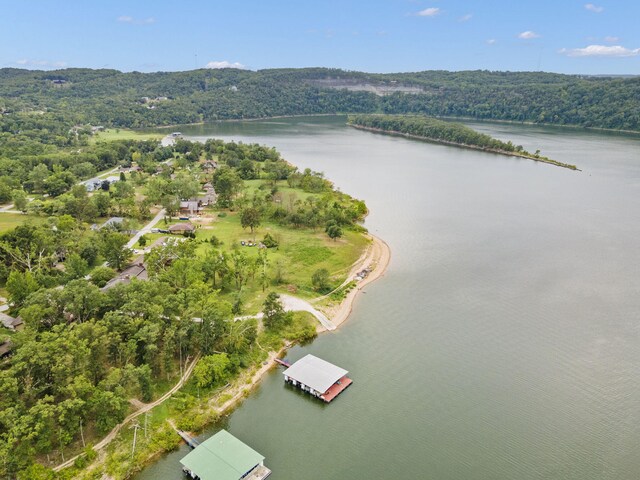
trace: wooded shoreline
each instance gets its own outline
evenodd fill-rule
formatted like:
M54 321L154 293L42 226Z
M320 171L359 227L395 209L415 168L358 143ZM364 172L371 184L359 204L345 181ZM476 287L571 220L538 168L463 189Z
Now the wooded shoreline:
M533 155L527 155L522 153L505 151L505 150L487 148L434 138L426 137L394 131L348 123L348 126L359 129L372 132L395 136L399 136L411 139L452 146L476 150L490 153L494 153L527 159L549 164L573 170L582 171L574 165L567 164L543 157L537 157Z

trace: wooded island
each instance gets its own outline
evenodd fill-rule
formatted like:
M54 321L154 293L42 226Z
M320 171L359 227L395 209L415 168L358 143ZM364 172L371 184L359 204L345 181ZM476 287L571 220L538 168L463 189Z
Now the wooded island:
M529 153L520 145L515 145L510 141L504 142L485 134L480 133L462 124L425 117L415 116L383 115L349 115L347 124L354 127L381 133L404 136L411 138L481 150L485 151L530 159L574 170L578 170L576 166L556 161L540 155L538 150L533 154Z

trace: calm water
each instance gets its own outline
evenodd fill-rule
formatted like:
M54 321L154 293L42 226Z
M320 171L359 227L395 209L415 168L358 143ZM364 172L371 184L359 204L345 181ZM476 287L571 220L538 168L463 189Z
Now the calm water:
M224 427L266 456L274 480L325 479L633 479L640 478L640 137L514 125L472 124L476 128L584 169L577 172L519 159L362 132L345 127L342 117L262 121L184 128L182 132L200 140L212 136L276 146L293 164L325 172L341 189L365 200L372 211L366 226L392 246L392 262L384 278L366 288L348 322L336 333L322 335L309 346L294 348L287 357L294 360L311 352L349 370L355 385L328 407L285 386L279 370L274 370L248 400L210 434ZM164 458L140 474L139 479L181 479L179 461L185 449Z

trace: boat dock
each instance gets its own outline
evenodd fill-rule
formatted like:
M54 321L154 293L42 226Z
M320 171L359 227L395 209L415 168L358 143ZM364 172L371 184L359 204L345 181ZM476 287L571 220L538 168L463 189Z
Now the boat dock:
M291 366L291 364L285 360L277 358L274 360L279 364L287 368Z
M312 355L307 355L291 365L285 360L275 359L278 363L288 368L283 373L285 381L318 398L328 403L336 398L341 393L354 382L346 376L348 372L343 369Z
M264 457L225 430L222 430L201 443L196 442L193 447L193 440L189 435L179 431L180 436L194 449L179 461L183 467L183 472L189 477L195 480L265 480L272 472L264 464Z
M176 431L181 438L185 441L187 445L193 449L195 449L199 444L199 442L194 438L189 435L185 432L176 428L175 429Z

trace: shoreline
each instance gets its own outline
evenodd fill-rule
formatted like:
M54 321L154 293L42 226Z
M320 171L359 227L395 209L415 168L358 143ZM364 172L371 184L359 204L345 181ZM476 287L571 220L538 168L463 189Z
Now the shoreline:
M391 261L391 249L385 241L369 232L368 236L372 239L371 243L363 255L353 266L346 281L348 283L354 276L358 272L369 266L373 266L371 273L354 287L339 304L328 310L327 317L336 327L340 327L349 317L353 309L354 303L359 292L363 290L366 286L383 277Z
M396 136L433 143L485 152L526 159L534 161L564 168L576 171L583 171L574 165L567 164L543 157L536 157L532 155L527 155L509 151L482 147L478 146L459 143L446 140L438 139L405 133L396 131L364 126L355 124L347 123L348 126L361 130L393 136Z
M196 409L204 407L204 413L212 414L211 420L207 422L202 431L217 421L221 416L230 414L258 387L265 376L278 365L274 359L282 357L295 343L287 342L277 351L269 351L267 358L260 365L256 365L257 370L248 369L246 373L237 378L229 388L218 393L213 397L208 399ZM349 317L353 310L354 304L359 292L366 286L383 277L390 263L391 257L391 249L385 241L375 235L368 233L366 235L371 239L371 243L362 255L352 266L345 282L349 283L356 273L367 267L372 267L372 272L355 286L345 297L341 302L327 312L327 316L336 327L343 325ZM161 456L167 452L156 451L147 458L140 466L130 473L134 475L153 463ZM216 401L222 395L231 395L220 405L216 405ZM317 333L330 332L321 326Z
M640 135L640 130L635 130L617 129L602 127L589 127L580 125L547 123L538 123L531 121L527 121L496 119L490 119L461 116L431 115L437 119L447 120L468 121L482 123L488 123L535 126L549 127L578 130L613 133ZM265 116L261 117L238 118L220 119L209 121L202 121L190 123L150 126L135 128L128 128L128 130L137 131L170 129L182 126L188 126L211 125L222 123L254 122L266 120L307 117L317 117L344 116L362 114L362 112L337 112L333 113L317 113Z

